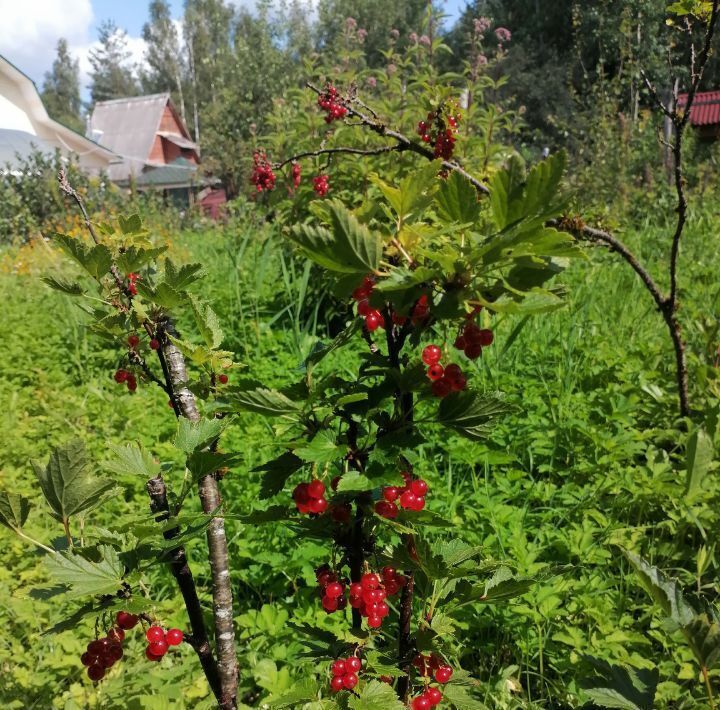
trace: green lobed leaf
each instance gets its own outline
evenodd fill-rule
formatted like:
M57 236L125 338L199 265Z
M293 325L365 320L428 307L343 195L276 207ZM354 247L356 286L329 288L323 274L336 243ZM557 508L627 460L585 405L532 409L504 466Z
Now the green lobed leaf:
M234 453L221 453L205 450L199 450L195 449L187 459L186 464L187 468L192 474L193 481L197 481L201 478L214 472L222 468L234 465L239 459L239 455Z
M30 501L18 494L11 493L4 491L0 491L0 523L14 531L20 530L23 526L28 516L31 506Z
M217 348L221 345L224 336L217 315L209 305L201 302L197 297L190 295L190 302L196 324L205 342L209 348Z
M227 399L236 409L259 413L268 416L295 415L300 412L300 405L289 398L281 392L261 387L244 391L234 389L227 394Z
M72 295L77 296L82 295L86 292L78 283L65 281L63 279L51 276L46 276L41 278L48 286L67 295Z
M255 472L264 472L261 483L260 498L264 500L272 497L281 491L285 484L292 474L301 469L305 464L302 459L290 452L285 452L278 457L254 469Z
M627 558L637 575L641 585L661 608L665 614L677 624L683 628L695 618L695 611L686 600L677 581L668 577L658 569L633 552L620 548L623 554Z
M471 439L484 439L490 431L493 420L499 416L509 413L513 408L496 395L484 395L471 391L453 392L442 400L438 409L437 418L438 423L453 429Z
M122 233L127 236L142 233L145 231L142 225L142 221L139 214L133 214L127 218L121 215L118 216L118 224Z
M109 249L106 245L102 244L87 246L80 240L63 234L55 233L53 237L63 250L85 269L90 275L97 279L100 278L109 272L112 262L111 254Z
M442 690L444 699L448 701L457 710L488 710L487 706L472 696L469 691L467 686L458 683L450 682L444 686Z
M272 696L266 699L267 706L270 708L299 708L304 703L316 699L318 695L318 689L317 684L314 679L307 678L301 682L296 682L290 690L277 696Z
M101 546L96 549L99 556L99 561L93 561L73 550L45 557L45 564L53 578L59 583L69 587L70 596L90 596L116 593L122 585L124 569L117 552L110 546Z
M131 246L116 257L115 261L118 268L122 273L126 274L138 271L149 263L153 261L159 256L167 250L166 246L147 249Z
M147 479L153 478L159 474L161 470L160 464L154 460L153 456L140 444L129 444L125 445L110 445L111 450L116 458L105 463L103 467L112 472L121 475L141 476Z
M331 229L306 225L297 225L290 231L290 238L297 243L310 259L329 270L342 273L354 273L364 275L377 270L382 254L382 241L378 235L374 234L338 201L329 201L325 206L329 217Z
M339 445L336 441L335 433L329 430L320 430L307 445L295 449L294 453L306 462L313 463L320 465L327 464L342 458L347 454L348 449L347 445Z
M701 667L709 669L715 665L720 655L720 624L717 619L711 619L708 614L699 614L684 627L683 631Z
M219 437L227 424L227 420L215 418L207 419L202 419L197 422L193 422L184 418L178 419L178 430L176 435L175 444L176 447L187 454L191 454L195 451L209 445L211 442Z
M405 706L398 698L395 690L389 684L374 680L371 680L362 687L358 695L351 696L348 701L348 707L354 710L404 710Z
M641 669L611 664L601 659L585 657L595 669L595 675L581 681L581 687L594 703L604 708L617 708L623 710L653 710L655 695L659 677L659 672L657 668L649 669Z
M175 290L182 291L203 276L203 266L199 263L184 264L178 269L172 260L168 256L165 260L164 281Z
M52 452L48 464L44 467L35 461L31 462L43 493L55 517L59 520L66 520L71 516L95 507L113 487L113 481L96 478L91 474L84 444L81 440L74 440L62 446L55 447Z
M463 224L476 222L480 213L480 206L477 191L467 178L456 171L451 171L446 180L442 181L440 188L435 198L439 216L445 221Z

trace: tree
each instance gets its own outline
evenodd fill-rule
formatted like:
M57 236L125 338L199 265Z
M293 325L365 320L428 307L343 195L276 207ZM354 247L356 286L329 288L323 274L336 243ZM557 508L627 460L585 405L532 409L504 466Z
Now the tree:
M111 99L139 95L139 87L129 61L131 54L127 47L127 34L111 21L106 21L100 26L99 35L100 46L90 50L90 62L92 66L91 77L91 98L93 103Z
M147 93L155 93L171 91L174 103L179 107L183 121L186 121L183 83L186 71L177 29L171 17L169 5L166 0L152 0L149 7L149 21L143 26L142 35L147 45L145 60L147 67L142 70L140 77L143 90Z
M231 60L231 25L233 10L226 5L223 0L186 0L183 22L183 34L187 53L190 89L193 111L194 139L200 142L200 109L216 99L223 84L224 73Z
M79 66L78 61L69 55L67 39L61 38L57 45L57 55L53 63L52 70L45 74L42 93L42 100L50 116L76 130L82 130L80 89L79 82Z
M390 30L397 30L401 39L405 41L411 31L421 35L423 20L431 3L426 0L320 0L318 7L318 38L320 47L332 47L342 35L347 18L355 19L357 27L366 31L365 43L367 48L368 65L377 66L383 63L382 51L387 49Z

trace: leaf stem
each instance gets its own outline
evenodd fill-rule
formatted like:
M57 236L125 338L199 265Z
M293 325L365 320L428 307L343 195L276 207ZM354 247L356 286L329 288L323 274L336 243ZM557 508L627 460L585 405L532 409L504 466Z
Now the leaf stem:
M707 694L710 707L711 710L715 710L716 706L715 705L714 698L711 685L707 668L704 665L700 668L703 676Z
M49 547L37 540L24 533L22 530L16 528L12 528L17 535L47 552L54 555L57 554L57 551Z
M62 521L65 534L69 547L73 547L74 545L69 525L69 518L64 517Z

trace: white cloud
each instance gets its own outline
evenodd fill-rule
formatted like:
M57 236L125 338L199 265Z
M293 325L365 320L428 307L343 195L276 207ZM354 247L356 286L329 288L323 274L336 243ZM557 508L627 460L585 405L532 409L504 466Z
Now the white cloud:
M38 83L41 83L44 74L52 65L58 39L62 37L66 38L70 46L89 42L89 31L94 19L90 0L27 0L23 2L16 0L0 0L0 53L15 64Z

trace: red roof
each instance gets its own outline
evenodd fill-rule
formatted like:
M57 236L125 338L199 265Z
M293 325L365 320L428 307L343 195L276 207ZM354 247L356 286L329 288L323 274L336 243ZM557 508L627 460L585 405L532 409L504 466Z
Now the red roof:
M716 124L720 124L720 91L710 91L696 93L691 109L690 116L690 123L694 126L703 126ZM678 97L678 108L683 108L687 102L688 94L680 94Z

